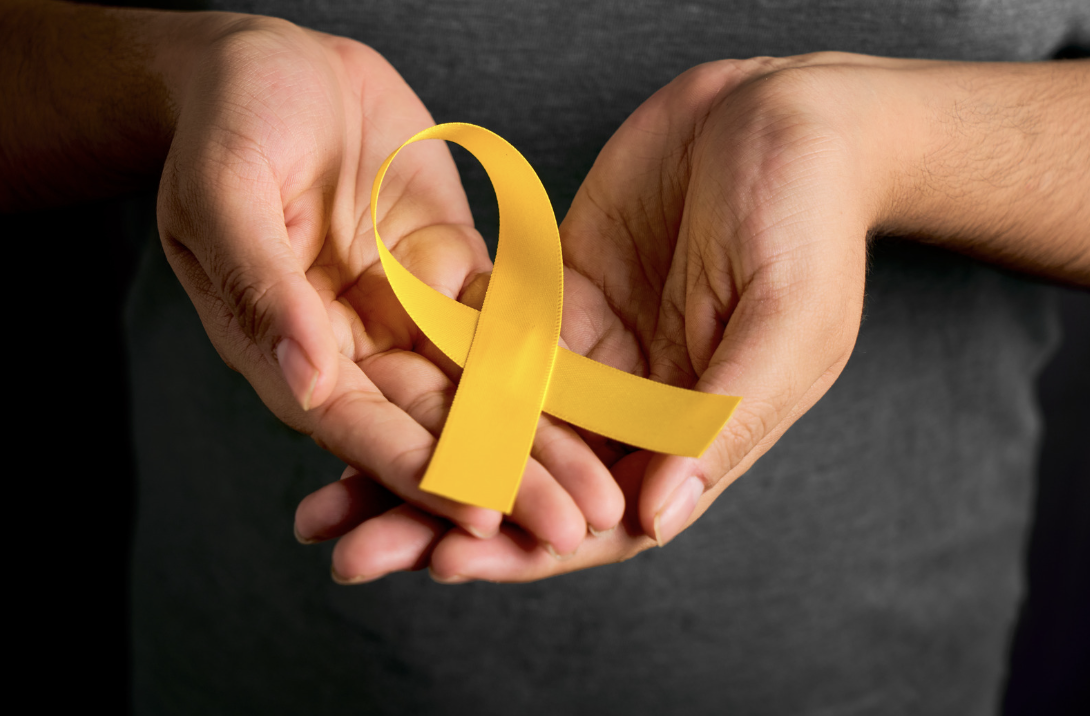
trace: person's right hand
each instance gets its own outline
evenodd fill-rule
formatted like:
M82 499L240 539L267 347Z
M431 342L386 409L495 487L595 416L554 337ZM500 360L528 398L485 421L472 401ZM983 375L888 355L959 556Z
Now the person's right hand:
M171 76L178 112L176 129L160 184L157 219L166 255L198 311L206 331L225 362L245 376L276 415L390 491L390 506L404 501L420 509L411 513L430 524L440 516L482 538L497 533L502 515L422 492L418 485L450 405L457 369L426 340L396 301L378 261L369 208L371 185L382 162L403 140L434 123L418 98L383 57L360 43L299 28L282 20L213 14L203 19L202 36L212 38ZM400 262L425 282L454 298L492 269L484 243L475 230L454 163L442 142L423 142L406 149L388 172L378 212L383 239ZM560 555L575 551L590 526L607 530L619 521L624 501L610 474L574 431L557 421L543 421L511 519ZM334 535L300 533L305 542Z

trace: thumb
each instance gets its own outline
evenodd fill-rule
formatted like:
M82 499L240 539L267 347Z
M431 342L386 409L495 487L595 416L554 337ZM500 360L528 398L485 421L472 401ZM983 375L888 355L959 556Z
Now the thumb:
M742 396L742 401L730 421L699 459L657 454L648 465L640 495L640 525L662 546L686 528L722 491L766 452L800 416L816 403L838 377L850 355L858 331L862 292L826 291L811 285L770 297L768 292L755 291L742 296L706 369L695 387L700 391ZM810 300L797 300L800 294Z
M252 382L267 383L260 374L267 374L269 365L278 370L297 403L305 410L319 406L330 396L336 383L339 362L337 346L324 302L305 275L305 266L293 246L285 222L280 191L271 179L236 184L236 190L227 192L197 191L185 201L164 202L160 196L160 226L169 259L196 305L213 344ZM182 205L182 211L164 211L164 205Z

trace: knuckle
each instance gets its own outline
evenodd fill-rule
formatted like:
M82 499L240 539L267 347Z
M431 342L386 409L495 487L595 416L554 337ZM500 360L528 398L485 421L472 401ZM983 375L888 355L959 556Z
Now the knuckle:
M160 235L164 238L169 235L181 243L187 243L187 237L201 236L201 228L206 222L205 204L201 199L201 190L198 172L194 171L190 162L173 149L164 166L156 201L156 216Z
M679 88L685 96L700 103L710 102L739 72L738 63L730 61L718 61L700 64L688 70L677 78Z
M383 482L386 486L406 499L416 496L418 500L421 495L418 491L418 486L423 477L425 469L434 450L434 443L408 446L398 451L390 461L390 468L387 472L391 478Z
M403 408L412 418L425 427L432 428L437 431L441 430L449 413L454 397L454 386L449 388L433 391L428 391L412 398Z
M727 428L713 444L716 459L721 468L721 474L708 477L715 483L736 466L743 462L748 454L756 449L765 437L770 434L778 422L776 406L767 401L759 402L749 401L749 405L743 404L746 409L739 408L728 424Z
M367 435L368 431L361 421L361 416L366 416L373 407L375 396L359 389L350 389L335 394L327 401L311 412L311 437L322 450L340 455L340 449L348 436L355 435Z
M616 564L620 564L633 558L653 547L657 544L650 538L634 539L628 544L617 554L613 557L612 562Z
M216 62L230 67L232 63L244 64L256 55L260 56L267 55L271 44L295 40L303 34L302 28L289 21L279 18L263 16L243 16L223 28L214 40L212 51Z
M539 462L548 463L555 459L562 459L567 456L568 451L565 438L568 437L563 430L546 415L542 414L539 420L539 426L534 437L533 449L539 456Z
M235 264L225 264L221 258L213 261L211 273L220 277L220 292L243 332L259 345L264 346L273 336L276 320L274 297L276 290L276 284L264 282L251 267Z

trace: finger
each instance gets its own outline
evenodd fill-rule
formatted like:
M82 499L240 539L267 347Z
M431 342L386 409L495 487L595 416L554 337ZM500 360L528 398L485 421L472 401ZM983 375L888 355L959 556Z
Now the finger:
M257 156L230 162L196 161L199 167L188 170L202 177L201 182L179 182L177 169L165 174L160 193L160 230L166 255L204 318L208 317L224 343L240 337L258 350L250 352L245 345L233 347L234 359L246 362L258 355L277 368L298 404L305 410L322 404L333 391L339 366L337 348L323 302L304 276L306 267L294 250L285 221L279 186L270 170ZM216 300L229 310L231 321L225 327L214 316Z
M639 342L620 316L615 313L601 290L589 279L570 267L566 267L564 279L564 301L561 334L561 345L579 354L626 372L641 376L648 375L647 365ZM633 452L632 448L574 425L575 431L607 470L625 455ZM597 521L588 516L589 525L600 530Z
M367 358L361 366L374 383L391 402L402 407L409 416L432 435L440 434L453 401L455 386L445 374L423 356L409 351L390 351ZM532 457L528 461L511 518L545 544L549 544L559 555L573 552L586 534L586 522L581 511L572 498L541 463ZM581 484L588 478L584 473L572 479ZM599 462L588 450L589 459Z
M336 582L347 585L369 582L396 571L409 571L422 569L427 565L433 547L451 527L446 521L406 504L402 504L379 516L367 520L340 539L334 548L332 560L332 576Z
M331 303L330 312L343 355L358 357L359 364L346 369L359 381L358 391L363 393L374 409L400 424L406 415L388 402L375 385L360 369L368 367L368 360L378 355L400 356L402 360L393 367L392 383L421 389L411 398L401 395L402 406L410 406L414 400L447 399L441 394L445 384L431 387L437 369L430 362L406 350L423 341L380 272L367 270L345 294ZM415 459L419 473L414 478L410 472L393 466L383 467L369 446L386 436L394 445L383 445L384 454L390 454L387 448L434 443L419 426L408 426L402 434L382 432L359 435L355 446L344 443L344 432L328 418L322 426L308 428L319 442L338 452L343 459L368 471L377 480L401 497L421 507L441 505L440 512L475 534L485 536L495 533L501 517L499 513L462 505L451 511L456 503L420 491L417 485L429 455ZM465 281L466 274L489 262L480 237L470 228L460 225L439 225L416 231L402 238L394 247L395 256L422 272L435 289L454 296ZM327 498L347 498L340 487L330 486ZM368 462L352 462L352 449ZM367 405L358 401L357 412Z
M503 582L524 582L540 579L560 573L560 562L550 554L538 539L514 525L504 525L498 535L488 540L478 540L463 532L450 530L435 546L431 555L429 571L435 581L446 584L458 584L476 580Z
M648 369L638 337L625 322L626 314L616 312L603 292L589 278L570 268L566 268L564 278L564 299L561 334L561 344L574 352L626 372L644 376L648 375Z
M641 338L649 339L654 330L658 300L674 250L680 204L664 193L658 178L662 173L663 144L672 140L663 120L650 101L641 106L620 128L603 148L579 190L560 227L566 265L594 284L614 314L631 318L629 329Z
M640 498L640 517L645 530L663 545L679 533L689 522L701 496L711 488L719 492L751 466L834 382L849 358L858 329L863 289L843 288L851 283L850 256L843 258L832 273L824 270L817 259L801 262L806 271L829 278L808 278L766 289L755 286L742 296L728 321L719 344L695 388L703 391L742 396L743 400L721 433L700 459L658 455L651 464ZM856 257L860 278L863 273L863 255ZM690 312L694 316L702 310L694 307Z
M613 529L624 513L624 498L602 457L610 459L609 465L616 461L608 445L604 444L604 438L587 433L592 443L587 442L582 434L561 420L542 413L536 433L531 454L572 498L586 521L586 526L593 535ZM608 343L603 350L600 343L598 353L613 351L613 359L625 360L615 346ZM576 338L585 342L592 340L585 328L575 330ZM553 555L559 558L571 554L569 550L555 550L556 544L549 546ZM518 522L536 534L549 526L531 528L531 522ZM483 294L478 290L470 300L483 302ZM571 348L562 334L559 345L567 350ZM524 505L530 501L530 495L519 494ZM597 325L602 330L608 318ZM612 323L620 323L612 313ZM571 271L566 271L566 275L579 276ZM567 316L569 303L565 301L565 311ZM531 511L529 516L532 520L536 513ZM569 295L567 284L564 292Z
M375 263L364 271L348 289L327 286L322 289L334 303L334 323L343 351L359 362L371 355L395 349L415 351L425 356L454 381L460 376L461 368L445 355L421 332L394 293L380 264ZM475 291L479 285L482 297L491 265L484 242L470 225L440 224L418 229L403 237L391 248L391 252L401 265L430 287L452 299Z
M576 521L567 499L540 477L533 461L528 462L526 475L512 514L513 519L549 545L558 554L568 554L578 546L588 525L595 531L605 531L615 526L624 510L623 498L607 468L576 432L561 421L544 415L539 422L531 454L545 470L543 478L553 478L571 497L585 521ZM436 226L415 232L405 237L393 250L399 261L416 276L437 290L479 310L486 296L491 266L478 233L463 226ZM434 384L432 397L407 394L392 383L403 377L392 371L383 371L381 384L398 393L406 406L423 399L430 400L436 409L418 413L437 435L453 397L453 385ZM460 370L450 360L441 358L431 341L413 347L440 367L450 380L456 381ZM413 388L420 389L425 383L417 379L408 384ZM612 324L620 324L614 315Z
M427 511L447 518L480 537L494 535L503 516L499 512L460 503L420 490L419 485L436 443L432 434L404 410L389 401L363 371L348 359L342 357L339 381L331 400L308 413L308 430L317 443L347 463L372 476L401 498ZM429 364L423 375L429 376L438 370ZM405 366L409 376L413 376L413 365ZM416 354L397 352L408 357ZM427 363L423 358L416 356L420 362Z
M570 496L585 519L587 527L594 535L614 528L622 517L625 505L623 494L606 466L595 452L573 428L562 421L547 415L541 415L531 454ZM526 498L520 492L520 500Z
M607 469L574 431L555 419L544 417L540 420L531 456L511 517L559 554L572 553L586 533L588 518L594 530L606 530L615 525L623 510L623 499ZM441 292L479 309L487 290L489 262L478 233L464 227L431 227L405 237L395 248L395 255L408 270ZM431 343L413 346L445 371L438 372L412 354L396 351L386 352L362 364L369 375L391 400L404 408L438 437L453 401L457 368L448 360L440 360ZM372 300L369 305L386 305Z
M296 538L302 543L311 544L339 537L353 529L361 523L404 503L401 499L370 477L353 468L347 468L345 477L314 492L304 498L297 507L294 526Z
M597 286L616 315L625 317L629 328L645 348L650 346L658 322L660 301L673 260L686 200L696 129L726 86L741 81L742 76L731 63L713 63L690 69L656 92L632 113L604 146L578 192L560 227L566 264Z
M497 582L527 582L595 566L623 561L654 545L653 541L644 535L636 514L633 510L615 529L599 535L588 537L573 556L560 560L556 559L533 537L514 525L505 524L497 536L488 540L477 540L459 530L451 530L441 539L432 552L429 570L436 581L454 584L478 579ZM614 478L624 493L634 502L651 453L639 452L628 456L614 467Z
M410 233L397 242L390 250L401 265L426 284L449 298L457 299L464 294L480 295L482 299L487 286L487 277L492 268L485 243L478 232L471 226L456 224L440 224L428 226Z
M534 457L529 456L510 517L510 521L520 526L536 538L548 553L557 559L562 559L576 552L587 533L587 524L583 515L573 498L553 477L545 467Z
M603 535L588 537L577 553L566 559L558 560L545 550L539 541L513 525L505 524L498 535L488 540L478 540L463 532L450 531L434 546L429 568L433 578L438 582L454 584L475 580L510 583L529 582L589 568L623 561L654 545L653 541L642 534L633 536L616 529Z
M678 242L666 280L663 286L655 331L649 346L650 366L650 378L656 381L687 388L692 387L697 378L692 359L693 347L687 339L686 308L687 285L689 264L688 257L688 242Z

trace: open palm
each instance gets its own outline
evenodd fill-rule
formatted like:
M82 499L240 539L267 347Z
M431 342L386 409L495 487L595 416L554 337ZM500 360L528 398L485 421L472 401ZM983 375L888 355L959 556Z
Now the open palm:
M463 505L420 491L418 485L450 403L456 369L419 333L390 290L378 260L369 210L371 185L380 164L407 136L433 123L422 103L379 54L354 41L308 31L278 20L229 17L183 90L175 138L164 170L159 199L159 229L168 258L196 306L210 338L227 363L244 374L274 413L374 481L376 498L429 526L441 516L481 537L496 533L501 514ZM441 142L429 142L407 149L388 174L379 211L381 234L401 263L436 288L455 298L491 267L485 245L475 230L453 161ZM617 522L622 500L607 471L571 429L549 422L539 436L512 519L557 552L573 551L586 533L582 503L595 521ZM341 503L323 519L358 521L360 515ZM309 533L311 540L334 535Z
M625 493L627 511L619 529L588 539L572 559L559 563L540 553L531 539L515 527L504 527L493 540L474 540L458 531L437 535L427 547L433 574L442 581L523 581L628 558L651 546L668 542L696 518L828 389L844 367L854 345L861 316L868 232L881 200L861 158L869 148L850 141L867 111L865 84L840 82L846 68L866 63L850 55L819 55L799 58L720 62L694 68L654 95L627 120L602 151L560 228L566 266L563 338L571 349L627 371L682 387L744 396L736 415L701 459L657 455L586 436ZM838 91L855 93L854 102L835 101ZM358 544L357 557L381 547ZM847 103L860 113L859 119L840 110Z

